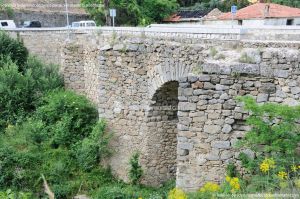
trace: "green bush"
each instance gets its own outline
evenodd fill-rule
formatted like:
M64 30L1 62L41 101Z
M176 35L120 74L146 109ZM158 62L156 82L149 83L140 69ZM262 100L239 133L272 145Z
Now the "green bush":
M76 154L76 156L78 163L83 170L88 171L95 167L100 161L102 159L111 153L110 149L107 146L110 140L111 136L111 134L105 134L106 123L102 120L95 126L90 136L85 138L82 142L81 141L77 147Z
M134 153L130 159L130 160L129 164L130 162L129 178L132 184L135 185L139 184L140 182L140 180L143 174L143 171L141 166L139 162L139 156L140 156L138 152L135 153Z
M9 189L5 191L0 191L0 198L3 199L31 199L36 198L30 193L18 192L14 192L10 189Z
M25 71L26 63L28 55L29 54L28 51L24 45L20 40L9 37L9 35L2 31L0 31L0 58L10 56L14 63L15 62L18 66L20 71Z
M26 73L30 75L35 82L35 89L37 97L38 98L42 97L45 93L54 89L63 87L63 79L61 75L59 73L59 68L57 65L51 64L46 64L42 62L39 58L31 56L29 56L27 61L26 64Z
M36 115L36 119L41 120L45 123L47 131L51 135L47 135L51 138L51 143L53 147L65 146L69 146L87 137L91 133L93 128L96 124L98 120L98 115L97 110L94 105L90 102L83 96L78 95L71 91L58 90L51 92L46 96L42 99L41 106L37 110Z
M18 68L9 58L5 65L1 65L4 67L0 67L0 129L4 128L10 124L15 124L18 120L22 120L26 115L26 113L34 111L35 85L34 81L28 73L24 75L18 71Z
M15 124L18 122L23 121L23 119L34 111L40 102L42 96L49 91L63 86L61 77L58 73L57 67L50 65L44 65L38 60L32 57L28 59L28 61L26 64L28 67L26 71L22 72L18 72L18 67L8 56L4 59L0 60L0 126L0 130L4 128L10 124Z
M76 194L79 188L82 190L90 190L98 188L101 184L108 183L114 180L113 176L110 174L110 170L103 169L98 165L96 161L100 162L107 149L109 136L104 134L105 128L103 120L95 127L93 133L82 140L80 140L72 147L68 148L64 146L52 148L50 140L53 134L47 130L45 122L37 120L29 119L28 121L16 126L11 126L6 129L5 133L0 136L0 166L1 170L0 175L0 188L13 188L18 190L31 191L37 194L43 195L42 186L41 174L45 175L49 185L54 192L57 198L67 198ZM97 151L80 148L86 140L92 140L98 143ZM84 161L84 157L88 157L87 161L94 165L87 165ZM77 152L81 152L84 151L83 155L79 156ZM105 140L100 138L105 136ZM82 166L84 163L86 167ZM79 147L79 151L76 147Z
M163 199L167 198L169 190L173 188L176 184L172 181L169 181L161 187L159 188L153 188L140 186L128 185L124 183L121 183L121 182L108 185L102 186L97 190L93 196L93 198L110 199L137 199L141 198L150 199Z
M253 159L249 158L246 154L241 154L240 158L249 175L246 180L247 186L247 190L250 192L267 191L265 192L283 191L288 187L292 190L297 186L299 169L297 167L300 161L299 153L297 150L300 140L300 131L299 127L300 111L300 106L292 107L286 105L271 103L266 103L262 105L257 104L253 98L249 97L238 98L243 102L244 102L246 111L247 109L251 113L246 123L253 128L245 135L245 138L239 143L239 147L249 148L257 153L257 157ZM282 185L286 186L284 189Z

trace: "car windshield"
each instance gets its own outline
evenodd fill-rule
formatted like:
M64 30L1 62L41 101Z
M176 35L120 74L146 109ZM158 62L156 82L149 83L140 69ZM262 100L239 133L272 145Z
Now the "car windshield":
M94 27L96 25L92 22L88 22L87 25L89 27Z
M79 23L75 22L76 23L72 23L72 27L79 27L81 25Z
M30 21L25 21L24 24L24 26L29 26L30 25Z

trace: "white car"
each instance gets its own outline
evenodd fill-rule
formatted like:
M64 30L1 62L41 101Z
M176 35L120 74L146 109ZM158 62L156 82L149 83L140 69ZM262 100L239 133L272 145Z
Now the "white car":
M77 28L92 27L96 27L96 25L95 21L81 21L77 22L73 22L71 27Z
M14 21L12 20L0 20L0 29L5 29L16 28L16 25Z

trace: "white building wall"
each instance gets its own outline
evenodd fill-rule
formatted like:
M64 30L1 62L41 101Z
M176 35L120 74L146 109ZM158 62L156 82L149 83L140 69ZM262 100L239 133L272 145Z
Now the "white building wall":
M204 20L203 23L203 25L238 25L238 20Z
M252 19L242 20L242 25L247 26L257 26L268 25L279 26L283 26L287 25L287 21L288 19L292 19L294 20L292 25L296 25L300 26L300 17L296 18L276 18L258 19ZM239 25L239 20L203 20L203 25Z
M264 22L264 20L262 19L251 19L249 20L243 20L242 25L249 26L260 26L265 25Z

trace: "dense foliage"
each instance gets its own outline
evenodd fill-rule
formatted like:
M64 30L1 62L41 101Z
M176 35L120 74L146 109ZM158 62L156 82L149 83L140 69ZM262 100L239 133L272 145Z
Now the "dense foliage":
M246 135L244 139L240 142L240 146L249 148L258 154L255 159L251 159L245 154L241 154L241 160L251 176L248 180L248 191L261 191L265 190L274 192L274 191L282 189L282 183L286 183L287 187L285 188L297 187L296 181L300 180L297 173L300 171L300 152L299 148L300 138L300 129L299 125L300 113L300 106L296 107L290 107L286 105L271 103L267 103L259 106L252 97L239 98L245 103L245 109L250 111L251 115L247 120L247 122L252 128ZM289 182L283 180L290 180Z
M0 48L0 60L2 59L6 59L7 55L8 57L9 55L13 62L15 62L19 67L20 71L24 71L25 66L26 68L26 63L28 55L28 50L27 50L22 42L22 41L15 39L10 38L7 34L1 31L0 32L0 39L1 43Z
M108 10L109 8L113 8L117 9L117 13L116 22L119 25L144 25L149 24L155 22L159 22L177 10L178 4L176 0L142 0L144 1L138 0L111 0L107 1L97 0L81 0L82 5L92 16L99 24L103 24L110 25L112 20L107 16L109 15ZM92 6L90 5L101 4L103 3L104 7L98 7Z
M52 89L58 88L62 86L62 78L58 75L56 66L52 65L44 65L37 59L33 57L28 57L28 51L22 42L17 39L12 39L5 32L0 32L0 106L0 130L3 130L6 126L20 122L28 115L32 113L36 108L40 100L40 97Z
M44 195L42 185L41 174L45 176L57 198L69 198L74 195L80 190L84 192L98 187L102 184L110 182L114 179L108 170L99 167L100 160L110 152L107 146L111 136L105 132L106 126L105 122L99 120L97 111L93 104L84 97L63 89L63 81L58 72L57 66L44 64L35 57L28 57L28 52L22 43L9 37L6 33L1 33L0 42L1 55L0 66L0 190L1 197L13 198L18 196L23 199L30 195L20 192L14 192L9 190L33 192L35 196L40 197Z
M82 7L84 7L99 24L111 25L111 19L109 16L109 8L113 8L117 9L117 13L116 22L119 25L145 25L156 22L157 23L161 22L165 18L176 12L179 8L185 10L202 10L209 11L215 8L217 8L224 12L229 12L232 5L236 5L240 9L245 7L251 4L249 0L181 0L81 0ZM300 8L300 0L266 0L265 2L277 3L280 4Z
M5 17L5 15L10 18L13 17L14 13L13 8L12 10L11 6L9 6L6 4L5 4L4 0L0 0L0 15L4 15Z

